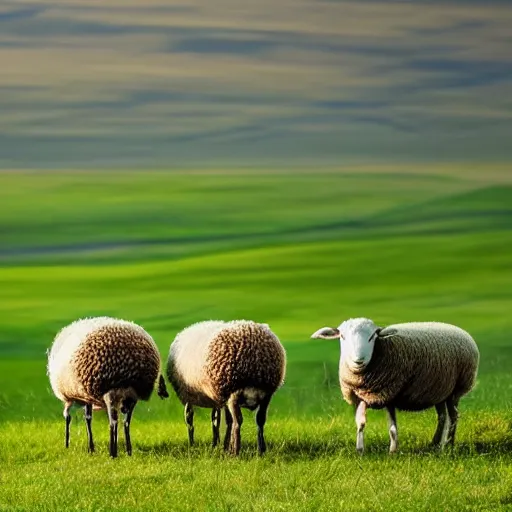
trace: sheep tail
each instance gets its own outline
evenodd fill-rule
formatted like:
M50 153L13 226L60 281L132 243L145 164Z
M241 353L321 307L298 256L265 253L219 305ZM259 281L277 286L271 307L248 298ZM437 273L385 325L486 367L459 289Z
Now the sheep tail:
M161 373L159 377L158 388L158 396L163 399L169 397L169 396L164 378L162 374Z

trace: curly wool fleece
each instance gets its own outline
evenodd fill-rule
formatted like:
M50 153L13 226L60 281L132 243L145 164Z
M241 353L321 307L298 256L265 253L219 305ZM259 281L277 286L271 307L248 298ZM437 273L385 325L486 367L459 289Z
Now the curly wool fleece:
M53 391L61 401L76 401L82 403L91 403L100 408L106 407L102 396L110 390L132 388L138 399L148 400L160 374L160 357L156 344L148 333L141 327L131 322L107 317L79 319L61 330L56 337L49 354L48 363L48 373ZM165 396L166 391L159 389L159 395Z
M261 324L250 321L240 320L231 322L215 321L200 322L188 327L178 334L171 346L168 361L167 375L177 394L183 404L189 403L203 407L222 407L233 393L243 390L261 391L266 394L272 394L283 384L285 375L286 357L284 349L279 340L266 324Z

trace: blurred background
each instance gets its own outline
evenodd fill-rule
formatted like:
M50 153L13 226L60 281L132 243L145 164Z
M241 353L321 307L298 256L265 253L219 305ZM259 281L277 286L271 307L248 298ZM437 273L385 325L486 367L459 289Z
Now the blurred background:
M444 1L419 2L308 0L301 1L217 2L18 0L0 3L0 385L0 418L13 420L60 418L61 404L51 395L45 374L46 351L59 328L82 316L111 315L139 322L154 336L165 358L174 335L190 323L206 319L248 318L269 323L288 348L289 364L287 383L276 399L276 414L337 414L342 407L337 384L338 344L309 341L310 334L324 325L337 325L350 316L367 316L382 324L413 320L439 320L457 324L473 333L483 351L481 377L494 385L481 385L467 403L486 408L510 384L512 309L512 151L511 38L512 8L508 2ZM175 399L155 414L182 413Z
M508 1L436 0L423 2L372 0L262 0L258 2L190 0L89 0L3 0L0 8L0 165L5 168L76 168L106 166L170 168L244 166L318 166L363 163L377 164L419 161L509 162L511 155L511 40L512 9Z

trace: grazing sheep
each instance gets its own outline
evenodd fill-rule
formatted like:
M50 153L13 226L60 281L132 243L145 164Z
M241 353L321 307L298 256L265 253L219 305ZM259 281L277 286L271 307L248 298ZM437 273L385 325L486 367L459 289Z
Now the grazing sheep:
M167 375L177 395L185 407L185 421L187 425L190 445L194 442L193 406L212 408L213 447L218 444L221 413L221 408L225 407L226 429L224 448L235 455L239 454L241 441L240 430L243 420L241 406L254 411L257 407L256 421L258 428L258 449L260 454L264 454L266 447L263 432L268 407L273 394L283 383L285 375L286 357L284 349L279 340L266 324L261 324L250 321L241 320L232 322L209 321L193 324L179 333L171 345L168 360Z
M469 334L456 326L437 322L407 323L380 328L369 319L359 318L345 321L337 328L322 328L313 334L311 338L332 339L340 337L341 353L339 367L340 383L344 399L355 406L357 431L357 449L361 454L364 449L364 430L366 422L366 408L386 408L388 416L391 454L397 451L397 437L396 410L417 411L435 406L438 417L438 424L432 443L442 448L445 429L448 423L447 442L454 445L458 416L457 408L460 398L471 390L475 382L479 360L479 352L476 344Z
M89 451L94 452L94 446L91 425L93 409L106 409L109 417L110 427L110 456L117 457L117 426L119 409L125 414L124 427L127 454L131 456L130 423L134 408L138 400L148 400L158 379L158 395L163 398L168 396L164 379L160 372L160 356L156 345L151 337L142 327L127 321L106 317L98 317L78 320L64 328L58 333L49 352L47 371L54 394L64 403L65 433L65 446L69 447L70 409L73 404L84 405Z

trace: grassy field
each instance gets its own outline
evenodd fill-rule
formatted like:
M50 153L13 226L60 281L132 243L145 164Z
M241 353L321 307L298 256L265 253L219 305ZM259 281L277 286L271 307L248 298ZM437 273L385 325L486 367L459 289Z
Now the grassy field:
M512 181L506 173L447 172L215 173L114 172L104 173L0 173L0 510L391 510L512 510L512 224ZM181 406L174 394L165 402L155 397L137 406L132 425L134 456L109 460L107 446L108 428L104 412L95 414L93 426L99 452L88 456L82 411L73 414L71 449L65 451L61 404L51 393L45 372L46 350L58 329L80 316L115 315L141 323L155 338L165 358L176 331L195 321L212 318L249 318L269 323L285 344L288 355L287 381L272 402L266 431L270 451L262 458L256 456L256 429L250 413L244 415L242 456L236 460L210 448L209 411L198 412L196 423L197 446L188 448ZM463 401L456 448L440 454L428 448L436 424L434 411L398 415L400 454L389 457L385 414L370 410L366 437L367 451L362 458L355 454L355 428L351 408L341 400L337 377L338 343L310 340L309 335L323 325L334 325L351 316L367 316L382 324L414 320L438 320L458 324L473 334L482 352L477 388Z

